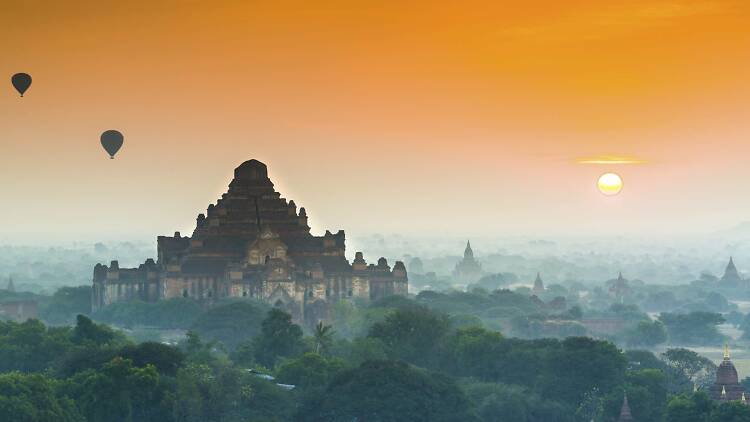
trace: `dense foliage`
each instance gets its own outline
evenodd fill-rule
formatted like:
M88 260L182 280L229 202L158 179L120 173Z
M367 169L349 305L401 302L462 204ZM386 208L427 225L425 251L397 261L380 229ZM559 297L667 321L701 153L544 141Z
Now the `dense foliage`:
M615 419L626 391L637 421L684 421L745 420L750 417L750 408L730 404L718 405L693 392L693 386L706 386L715 372L715 364L689 349L671 348L658 355L646 350L623 351L612 342L580 335L566 336L567 329L558 328L549 338L519 338L524 320L528 330L547 330L551 321L581 321L584 313L580 306L554 310L517 292L476 290L466 293L424 292L414 299L391 297L368 304L341 302L335 306L332 327L322 323L303 329L285 311L252 301L228 301L209 307L183 299L154 303L130 303L111 306L95 314L96 321L80 313L71 326L48 326L38 320L0 323L0 420L57 421L232 421L436 421L607 422ZM637 348L670 342L714 340L719 316L703 312L664 314L656 321L650 320L636 305L615 303L597 310L586 310L600 320L626 321L625 343ZM101 321L116 321L120 327L158 324L163 330L181 328L180 343L137 342ZM74 309L61 304L78 302L76 290L58 294L59 309Z

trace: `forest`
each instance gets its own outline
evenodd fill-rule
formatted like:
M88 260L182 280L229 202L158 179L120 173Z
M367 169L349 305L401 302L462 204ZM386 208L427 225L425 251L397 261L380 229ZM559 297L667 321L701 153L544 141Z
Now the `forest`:
M622 348L610 341L583 336L519 338L492 327L494 319L483 320L471 313L485 315L488 309L509 308L532 319L539 310L523 295L506 290L443 293L424 292L414 298L392 297L370 303L339 302L330 325L299 326L283 311L252 300L226 301L207 308L186 299L149 303L132 302L114 305L92 314L86 307L87 287L60 289L39 312L53 324L37 320L0 322L0 420L47 421L535 421L616 421L625 393L637 421L750 421L750 409L737 403L716 404L698 386L710 384L716 367L712 361L686 348L674 347L660 353L634 348ZM148 332L135 327L158 324L161 330L185 330L176 341L150 338ZM679 326L681 317L667 315L662 318L667 337ZM693 319L713 328L713 315L692 315ZM581 318L581 309L566 309L566 318ZM637 315L637 308L611 311Z

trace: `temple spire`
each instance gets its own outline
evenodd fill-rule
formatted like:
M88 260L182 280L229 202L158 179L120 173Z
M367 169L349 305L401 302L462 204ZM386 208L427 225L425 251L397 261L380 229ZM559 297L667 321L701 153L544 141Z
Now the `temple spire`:
M620 413L618 420L618 422L633 422L634 420L632 416L627 397L627 393L624 393L624 397Z
M726 361L730 360L730 352L729 348L728 343L725 343L724 348L723 359Z
M536 278L534 282L533 288L533 292L536 294L544 293L545 289L544 284L542 280L539 272L537 272Z
M741 282L742 279L733 261L733 257L730 257L729 261L725 269L725 271L721 279L722 282L736 283Z
M467 258L473 258L473 251L471 247L470 242L471 241L467 240L467 244L464 253L464 257Z
M12 277L9 277L8 279L7 290L10 292L15 292L15 288L14 283Z

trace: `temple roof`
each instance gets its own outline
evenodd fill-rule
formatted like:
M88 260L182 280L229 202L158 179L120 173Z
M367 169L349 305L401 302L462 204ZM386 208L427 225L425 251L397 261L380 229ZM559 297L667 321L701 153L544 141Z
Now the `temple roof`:
M268 178L267 171L267 166L263 163L255 159L252 159L244 162L234 170L234 175L235 179L263 179Z
M733 261L733 257L732 259L731 255L729 261L725 269L724 275L722 276L721 281L727 282L727 281L731 282L740 281L741 278L737 269Z

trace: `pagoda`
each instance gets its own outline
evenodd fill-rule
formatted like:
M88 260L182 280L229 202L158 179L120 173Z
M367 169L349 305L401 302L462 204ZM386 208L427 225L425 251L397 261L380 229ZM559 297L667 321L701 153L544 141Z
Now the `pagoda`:
M470 241L467 240L466 248L465 249L463 259L457 263L453 272L453 278L457 281L464 283L473 283L479 280L483 274L481 265L474 257L473 251L470 244Z
M618 420L618 422L634 422L634 418L632 416L630 408L628 402L627 395L625 392Z
M730 285L735 285L735 286L739 284L743 281L733 261L733 259L730 255L730 258L723 275L720 280L720 283Z
M721 401L727 401L742 400L745 391L743 386L739 383L739 379L737 371L731 360L729 346L725 344L723 359L717 370L715 383L709 389L709 394L714 400Z
M535 279L532 291L533 291L533 294L538 295L543 294L545 291L545 287L538 271Z

